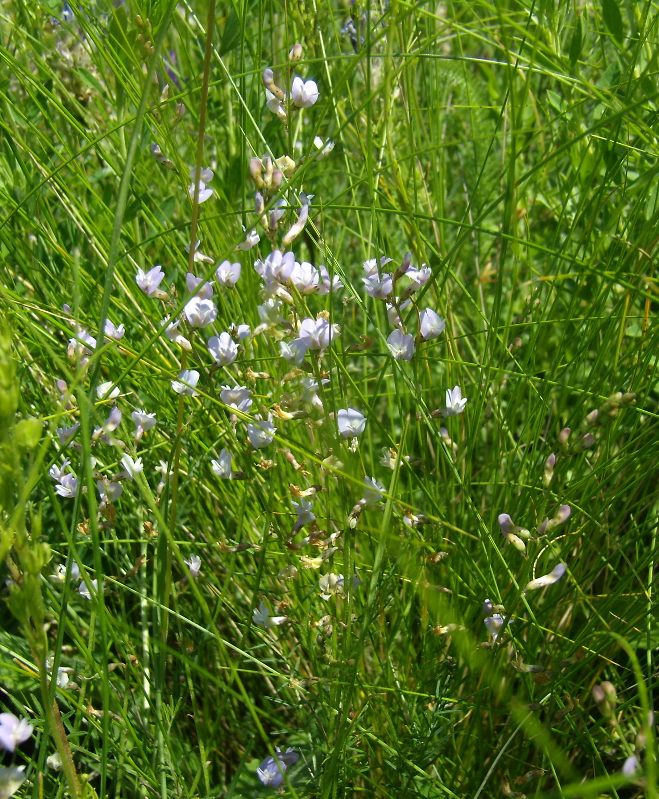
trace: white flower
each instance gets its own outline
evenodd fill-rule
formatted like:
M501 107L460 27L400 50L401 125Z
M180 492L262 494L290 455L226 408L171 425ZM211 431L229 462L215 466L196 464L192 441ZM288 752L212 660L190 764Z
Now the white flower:
M622 770L623 775L632 778L640 774L641 770L641 766L637 756L633 754L626 758L623 765Z
M213 171L208 168L203 168L200 172L198 198L198 203L200 204L208 200L213 194L213 189L207 187L206 184L212 180L214 176ZM189 186L188 191L190 199L194 201L195 191L195 184L194 182L196 171L194 167L190 169L190 175L193 181Z
M249 325L245 324L240 324L236 326L232 325L232 330L236 329L235 330L235 334L239 341L242 341L247 338L251 335L251 329Z
M420 334L425 341L439 336L445 329L445 320L438 315L434 310L427 308L421 312L419 319L420 323Z
M101 506L105 507L118 499L123 492L123 487L120 483L108 480L107 477L96 481L97 488L101 502Z
M189 294L201 299L207 300L213 298L213 288L212 284L200 278L189 272L186 275L186 287Z
M10 713L0 713L0 747L10 752L14 752L17 746L26 741L31 735L33 731L33 726L28 723L27 719L19 719L14 715Z
M312 502L307 499L303 498L298 502L292 501L292 505L296 511L297 517L294 529L297 531L306 525L310 524L316 520L315 514L313 512L312 507Z
M199 380L200 375L198 371L194 370L184 370L179 375L177 380L171 381L172 389L178 394L192 396L197 396L196 386Z
M291 99L296 106L302 108L308 108L314 105L317 101L319 97L319 92L316 83L312 80L304 81L299 76L295 76L292 83L291 92Z
M218 284L228 287L232 287L235 286L241 275L241 265L239 262L231 263L227 260L221 262L218 266L215 273Z
M164 318L160 324L167 324L165 330L165 334L168 339L178 344L182 348L191 352L192 346L187 338L186 338L178 332L178 328L182 320L178 320L175 322L170 322L168 317Z
M236 359L238 352L238 346L234 341L228 332L222 332L219 337L215 335L208 340L207 347L209 352L217 364L221 366L230 364Z
M136 427L135 434L136 440L139 440L147 432L155 426L157 422L155 413L148 413L143 410L136 410L131 413L131 417Z
M342 437L350 438L360 436L364 431L366 423L366 417L358 411L352 408L342 409L337 412L337 421L339 433Z
M385 487L373 477L364 477L364 494L361 503L367 506L376 505L382 500L385 492Z
M90 587L83 581L81 581L78 591L81 596L87 600L91 600L92 596L92 590L95 595L98 588L98 579L94 579L90 581Z
M385 272L381 277L378 273L362 278L367 294L376 299L385 299L391 295L393 290L393 279L391 274Z
M467 403L467 399L462 397L461 387L456 386L452 389L446 389L446 406L442 413L447 417L457 415L463 412Z
M163 271L160 265L156 265L146 273L139 267L136 277L137 286L148 296L154 296L157 292L161 294L163 292L158 292L158 288L165 276Z
M379 259L369 259L363 263L364 277L377 276L379 273L380 268L382 268L393 260L387 256L383 256Z
M302 294L307 294L314 293L318 289L320 281L320 276L318 270L310 262L294 263L296 264L289 278L290 283Z
M0 767L0 799L10 799L17 791L25 780L24 769L25 771L25 765L15 767Z
M500 614L497 613L487 617L483 620L492 642L496 642L504 622L504 617Z
M223 479L230 479L233 477L232 464L233 455L225 448L223 448L220 453L218 460L211 460L211 468L214 474Z
M287 620L287 616L272 616L265 602L261 601L258 608L253 610L253 623L264 628L270 628L284 624Z
M328 156L334 148L335 144L330 138L325 142L319 136L315 136L313 142L314 145L319 152L318 157L320 158L324 158Z
M269 110L284 121L287 117L286 111L280 99L272 92L266 88L266 105Z
M344 592L344 578L343 574L328 573L319 578L320 595L322 599L329 600L334 595L342 595Z
M303 361L309 347L309 339L298 338L288 343L283 341L279 342L280 351L281 357L294 363L299 366Z
M113 381L108 381L98 385L96 389L96 393L99 400L107 400L114 399L119 396L120 392L119 388L115 386L113 388Z
M82 359L86 356L91 355L97 344L96 339L88 333L85 329L79 328L76 332L75 336L69 340L67 350L67 356L71 359Z
M236 250L245 251L249 250L256 246L260 242L260 237L253 228L246 236L245 240L241 243L236 246Z
M197 578L200 572L201 562L202 564L201 558L197 555L192 555L189 559L184 561L188 567L190 572L190 576L195 579Z
M253 448L257 449L266 447L272 443L276 432L276 428L269 419L268 420L256 421L247 425L247 435L250 443Z
M428 281L432 274L431 270L427 265L423 265L419 270L412 269L408 269L405 274L414 284L415 291L420 288Z
M106 319L104 327L104 332L107 337L114 340L119 341L124 337L125 333L125 328L123 324L116 326L108 319Z
M134 459L127 454L124 454L121 459L121 463L128 477L134 479L136 475L143 472L143 463L141 458Z
M528 591L540 589L554 584L560 580L567 570L565 563L558 563L551 572L533 580L528 583L523 591Z
M405 334L396 328L387 338L387 345L391 353L395 360L411 360L415 352L415 348L414 337L409 334Z
M299 338L305 341L308 349L317 350L325 349L330 346L331 341L334 335L339 332L339 327L335 324L331 324L322 316L318 316L316 320L309 318L302 320L299 327Z
M207 326L213 323L217 316L217 308L211 299L203 299L199 297L194 297L185 304L183 313L186 319L192 327L199 328Z
M247 412L252 405L251 392L247 387L243 386L232 388L228 386L223 386L220 395L221 400L227 405L243 412Z
M60 474L57 485L55 486L55 490L58 495L67 498L74 498L78 494L79 484L77 477L71 473Z

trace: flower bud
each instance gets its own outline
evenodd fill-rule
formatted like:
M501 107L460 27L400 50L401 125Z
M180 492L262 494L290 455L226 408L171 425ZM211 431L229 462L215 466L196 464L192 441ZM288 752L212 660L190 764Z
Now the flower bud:
M303 53L303 49L301 43L296 43L290 51L288 57L290 62L295 62L299 61L302 57Z
M567 445L571 433L571 429L568 427L564 427L560 432L558 438L560 444L564 447Z

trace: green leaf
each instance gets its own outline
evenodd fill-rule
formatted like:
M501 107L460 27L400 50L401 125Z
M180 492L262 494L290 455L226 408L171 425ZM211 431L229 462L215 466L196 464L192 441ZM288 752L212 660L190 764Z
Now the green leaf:
M21 420L15 427L15 442L18 447L24 449L32 449L37 446L41 437L42 427L42 422L38 419L32 417Z
M583 36L581 18L577 17L572 35L570 39L568 54L570 62L573 66L578 60L581 53L583 42Z
M621 44L623 40L623 28L622 17L616 0L602 0L602 8L603 18L607 28L616 40Z

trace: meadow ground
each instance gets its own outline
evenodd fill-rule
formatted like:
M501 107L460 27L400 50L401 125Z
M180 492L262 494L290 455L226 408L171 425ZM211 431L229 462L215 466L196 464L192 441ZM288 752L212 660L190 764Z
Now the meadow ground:
M658 237L658 2L645 0L281 1L4 0L0 11L0 797L234 798L273 795L316 798L656 797L656 582L659 436L656 248Z

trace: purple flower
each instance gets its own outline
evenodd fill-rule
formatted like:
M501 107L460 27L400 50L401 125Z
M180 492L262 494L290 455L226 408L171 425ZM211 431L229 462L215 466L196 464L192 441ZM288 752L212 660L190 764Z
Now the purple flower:
M276 788L282 785L284 777L284 773L288 767L295 764L299 760L299 755L292 748L288 748L283 754L278 747L275 749L276 755L266 757L261 763L257 769L257 775L262 784L265 786Z

